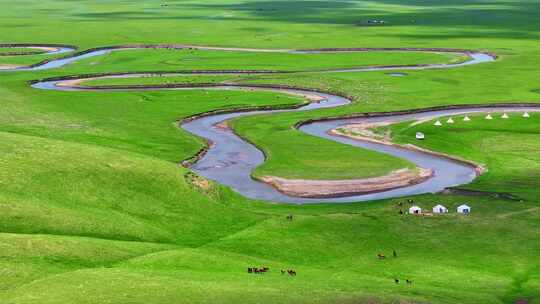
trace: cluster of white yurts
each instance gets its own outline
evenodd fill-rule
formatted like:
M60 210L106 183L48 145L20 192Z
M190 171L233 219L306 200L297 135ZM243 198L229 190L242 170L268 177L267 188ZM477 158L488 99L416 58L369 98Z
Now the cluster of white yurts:
M494 116L490 113L488 113L485 117L486 120L490 120L494 119ZM504 113L499 117L503 119L508 119L509 117L510 116L506 113ZM448 124L452 124L455 122L453 118L451 117L445 122ZM531 115L527 112L524 112L522 115L523 118L529 118L530 116ZM438 120L433 124L436 126L442 126L442 122L439 120ZM470 121L471 119L468 115L464 116L463 121Z
M416 139L422 140L425 139L425 135L421 132L417 132L416 135ZM493 120L495 116L490 113L488 113L484 118L487 120ZM454 119L451 117L449 118L448 118L446 122L447 124L451 124L455 123ZM509 117L508 113L504 113L499 117L503 119L508 119ZM529 118L530 116L529 112L524 112L521 116L524 118ZM434 124L436 126L442 126L443 124L440 120L436 120ZM471 121L471 119L468 115L464 115L463 121L468 122L466 121Z
M437 214L444 214L449 212L448 208L440 204L438 204L432 208L432 213ZM471 207L465 204L462 204L456 208L457 213L462 214L469 214L471 211ZM416 206L411 206L409 209L409 214L419 215L424 214L422 208L419 208L421 207L414 205Z

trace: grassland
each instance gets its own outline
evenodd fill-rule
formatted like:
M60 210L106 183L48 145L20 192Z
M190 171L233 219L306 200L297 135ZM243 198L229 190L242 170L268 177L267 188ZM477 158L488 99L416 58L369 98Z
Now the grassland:
M259 145L267 157L267 161L253 172L255 177L276 176L292 179L326 179L335 180L382 176L399 169L406 168L414 169L414 165L405 160L367 150L355 149L342 144L326 145L327 140L312 136L307 137L282 121L276 121L268 116L258 116L242 119L238 119L232 122L232 127L240 133L248 136L249 140Z
M205 70L276 70L280 71L303 70L321 70L383 65L400 65L461 62L466 57L448 53L398 52L355 52L302 54L286 53L246 52L226 51L195 50L130 50L113 52L109 55L86 59L74 64L74 68L85 68L99 71L101 66L107 69L118 70L125 68L126 64L136 66L144 71ZM155 58L160 58L156 62Z
M434 194L415 197L415 203L427 209L438 201L452 209L466 201L474 212L469 216L413 217L399 216L396 200L343 205L287 206L250 201L219 185L193 183L177 162L194 154L205 143L182 132L175 126L178 119L208 110L258 105L299 103L299 99L262 92L204 91L86 93L41 91L30 88L26 81L47 77L104 72L175 70L187 68L244 68L243 61L258 69L315 69L343 63L376 64L407 61L397 56L357 54L343 61L337 57L298 60L277 55L224 54L204 53L177 66L186 53L148 50L121 52L50 71L0 73L0 303L281 303L286 302L309 303L513 303L520 298L532 303L540 302L538 164L538 117L522 124L497 120L493 128L473 119L470 126L455 125L455 130L418 125L428 136L426 147L486 163L490 171L468 188L519 195L523 203L493 198ZM290 129L298 121L310 118L370 111L386 111L449 104L538 101L538 37L540 5L534 1L278 1L167 1L168 7L154 1L0 1L1 43L52 43L77 45L80 49L133 43L168 43L268 48L371 47L447 47L491 50L500 56L497 62L455 69L407 72L408 77L390 77L383 72L233 76L236 82L298 85L350 95L356 103L344 108L256 117L237 121L238 130L276 157L258 170L310 176L337 175L351 156L363 160L364 151L348 149L331 142L314 139ZM2 63L31 64L53 56L1 57ZM363 168L390 170L397 160L377 158L377 163L365 159ZM415 130L404 125L394 128L395 140L405 142ZM259 276L246 274L247 266L271 266L271 273ZM368 27L361 25L368 19L386 19L388 25ZM280 268L296 268L298 277L281 276ZM412 286L393 283L395 278L414 280ZM439 60L439 56L410 58L406 60ZM381 251L390 257L382 262L375 257ZM290 168L280 168L280 160L288 159ZM312 163L292 161L302 155ZM292 222L285 220L286 214L295 214ZM193 78L192 83L209 78ZM394 248L399 257L391 258Z
M454 118L456 125L445 124L441 127L437 127L431 122L413 126L407 123L392 126L390 130L394 141L401 143L413 143L423 147L474 160L487 166L488 170L485 174L465 187L472 189L484 191L495 189L499 191L517 194L532 199L537 194L536 189L531 189L530 185L540 177L540 155L535 152L540 143L539 136L540 117L534 115L530 118L523 118L520 113L510 113L508 119L502 119L500 113L491 114L495 120L486 120L483 115L469 116L473 121L466 122L462 121L463 116ZM426 134L426 140L420 142L411 140L416 132L422 132Z

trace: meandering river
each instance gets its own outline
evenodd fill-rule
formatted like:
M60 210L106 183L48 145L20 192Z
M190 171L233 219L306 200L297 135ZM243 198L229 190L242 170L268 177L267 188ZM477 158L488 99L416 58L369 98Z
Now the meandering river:
M411 195L437 192L449 187L470 183L476 176L475 167L470 164L424 152L406 149L400 147L330 135L329 131L344 125L358 123L398 122L482 112L534 112L540 110L539 106L527 105L482 106L475 107L467 106L433 110L421 110L410 113L390 113L375 116L317 121L301 125L298 130L307 134L324 138L360 148L372 150L405 159L420 167L434 171L434 176L419 184L375 193L316 199L295 197L280 192L274 187L251 178L251 172L265 161L265 156L258 148L242 139L229 129L216 126L221 123L235 118L263 114L296 111L308 111L316 109L344 106L352 102L346 98L325 93L269 86L265 87L228 85L181 87L155 85L126 87L86 87L79 84L83 78L72 77L68 79L45 80L32 84L33 88L68 91L168 90L271 90L291 94L316 95L323 101L310 103L294 109L255 111L241 111L233 113L205 115L182 123L180 127L192 134L206 139L212 143L207 152L195 163L191 166L192 170L205 177L230 187L248 198L275 202L300 204L315 203L341 203L393 198ZM468 65L486 63L496 60L492 54L462 50L434 49L372 49L378 51L402 51L451 52L468 55L469 61L453 64L443 64L353 68L322 71L314 71L319 73L352 72L362 72L388 70L409 70L455 68ZM39 65L14 69L14 71L52 69L86 58L104 55L113 51L140 48L142 46L127 46L97 49L68 57L49 61ZM351 51L369 51L369 49L299 50L275 50L233 49L189 46L189 48L229 51L267 51L305 53ZM123 74L99 76L92 78L115 78L148 76L152 74ZM216 74L232 72L211 72ZM179 75L179 73L170 73L170 75ZM188 46L174 46L179 48Z

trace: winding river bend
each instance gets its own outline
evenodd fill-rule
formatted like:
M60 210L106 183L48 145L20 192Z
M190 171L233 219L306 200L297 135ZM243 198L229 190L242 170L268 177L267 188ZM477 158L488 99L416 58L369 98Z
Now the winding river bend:
M410 150L399 147L330 135L329 131L343 125L358 123L397 122L432 118L469 113L503 111L508 112L539 111L540 107L535 105L464 106L447 109L421 110L404 113L391 113L354 118L310 122L300 126L299 130L310 135L321 137L341 143L371 150L405 159L422 168L433 170L434 176L418 184L375 193L324 198L307 198L295 197L279 192L276 188L251 178L251 172L265 161L265 155L258 149L238 136L231 130L215 126L225 121L239 117L256 115L264 113L275 113L293 111L307 111L317 109L344 106L352 102L346 98L325 93L278 87L264 86L229 85L184 87L174 86L92 87L83 86L78 83L86 78L69 77L64 79L45 80L33 83L33 87L39 89L70 91L164 90L191 90L195 89L220 90L271 90L289 94L316 95L322 100L293 109L240 112L202 116L182 123L180 127L193 134L204 138L212 143L208 150L190 169L201 175L230 187L239 193L249 198L276 202L301 204L314 203L339 203L365 201L437 192L449 187L470 183L476 176L475 167L467 163L453 160L425 152ZM409 51L450 52L467 55L470 59L464 63L403 66L371 67L320 71L316 72L360 72L390 70L410 70L451 68L494 61L495 57L492 54L462 50L442 49L349 49L296 50L266 50L181 46L174 46L178 48L192 48L205 50L286 52L303 53L354 51ZM166 46L125 46L98 49L43 63L23 70L32 70L49 69L62 66L81 59L102 55L111 51ZM91 78L116 78L145 76L153 74L119 74L115 75L97 76ZM181 73L169 73L174 76Z

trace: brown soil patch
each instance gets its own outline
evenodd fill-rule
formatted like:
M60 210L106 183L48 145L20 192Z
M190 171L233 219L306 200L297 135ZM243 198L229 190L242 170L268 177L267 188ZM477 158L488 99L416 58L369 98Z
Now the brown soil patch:
M81 83L92 80L97 79L95 78L80 78L82 79L63 80L57 83L56 85L59 87L76 87L81 85Z
M313 93L312 94L306 93L285 92L284 92L285 93L290 95L302 97L310 102L320 102L326 100L326 98L317 94Z
M390 125L390 122L383 122L373 123L363 122L361 123L356 123L343 126L337 129L331 130L329 133L333 135L345 136L353 138L367 141L371 141L388 144L390 143L391 137L389 133L382 134L378 134L373 131L376 128Z
M213 126L217 128L219 129L226 130L231 130L230 126L228 125L228 121L224 121L219 123L218 123Z
M433 174L432 170L420 168L417 170L401 169L384 176L371 178L348 180L314 180L292 179L287 179L271 176L262 177L261 180L275 187L281 192L292 196L310 198L318 198L337 197L385 191L408 186L420 183L431 177Z
M34 49L41 50L47 52L55 52L60 50L59 48L55 47L41 47L33 46L31 47L27 47L30 49Z
M207 193L211 191L212 189L212 185L209 180L206 179L202 177L191 172L189 172L184 175L186 182L196 189L200 190L202 192Z
M21 65L5 64L0 64L0 70L6 70L15 69L21 67Z

